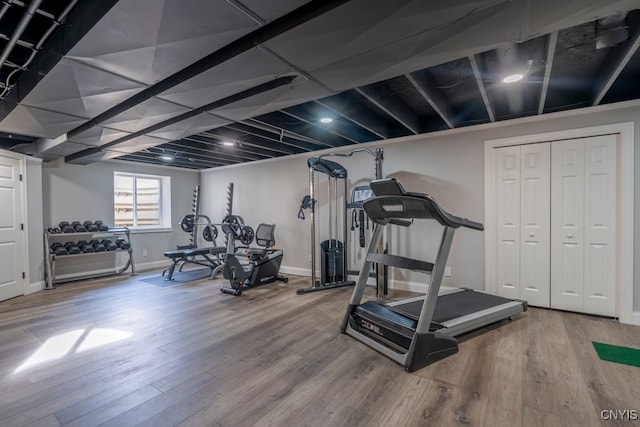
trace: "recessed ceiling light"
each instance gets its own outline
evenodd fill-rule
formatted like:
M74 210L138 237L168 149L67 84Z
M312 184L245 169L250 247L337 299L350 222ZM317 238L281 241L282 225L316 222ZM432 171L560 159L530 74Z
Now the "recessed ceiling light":
M332 122L333 120L332 118L328 117L322 117L320 120L321 123L323 123L327 124Z
M516 73L507 76L503 78L503 82L506 83L511 83L519 81L523 79L524 75L520 73Z
M163 155L162 157L161 155L161 159L167 161L172 161L173 159L173 157L167 155Z
M225 146L233 146L235 145L234 142L228 141L224 141L223 144Z

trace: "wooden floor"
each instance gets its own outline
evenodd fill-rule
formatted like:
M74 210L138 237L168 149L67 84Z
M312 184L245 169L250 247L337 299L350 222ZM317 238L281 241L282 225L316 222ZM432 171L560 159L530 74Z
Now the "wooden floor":
M308 278L293 278L288 284L278 283L247 291L239 298L221 294L222 279L200 281L164 288L141 281L142 276L78 282L0 303L0 426L79 426L159 426L170 425L197 426L437 426L460 425L485 426L557 426L636 425L640 422L602 421L601 410L640 410L640 368L599 361L590 341L594 340L640 348L640 327L626 326L606 319L532 308L522 317L465 337L458 354L412 374L338 330L351 290L347 288L297 296L294 289L308 285Z

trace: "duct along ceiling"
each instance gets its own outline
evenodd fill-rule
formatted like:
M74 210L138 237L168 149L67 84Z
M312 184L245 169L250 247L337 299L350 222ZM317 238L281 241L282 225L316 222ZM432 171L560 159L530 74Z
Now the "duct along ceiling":
M0 147L40 157L47 161L63 158L67 163L84 164L115 158L137 162L201 169L461 127L639 98L640 54L640 1L632 0L479 0L439 1L409 0L100 0L4 1L0 5ZM504 83L504 77L519 75L520 81Z

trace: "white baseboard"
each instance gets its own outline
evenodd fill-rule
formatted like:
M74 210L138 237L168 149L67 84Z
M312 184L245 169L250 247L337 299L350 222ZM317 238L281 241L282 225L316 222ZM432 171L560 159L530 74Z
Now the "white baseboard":
M27 288L25 294L26 295L40 291L44 289L45 287L45 282L43 281L37 281L39 282L30 283Z
M633 325L637 325L640 326L640 312L633 312L632 316L632 320L631 320Z
M311 276L311 270L309 269L298 268L296 267L281 266L280 271L281 273L286 274L309 277Z
M159 268L166 268L170 266L171 262L167 259L168 260L154 261L143 263L139 263L135 264L135 266L136 272L143 271L151 270Z

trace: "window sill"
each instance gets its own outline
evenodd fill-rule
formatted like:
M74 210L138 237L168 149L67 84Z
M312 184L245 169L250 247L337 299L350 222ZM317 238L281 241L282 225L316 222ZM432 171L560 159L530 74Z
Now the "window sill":
M173 232L172 228L168 227L164 227L142 228L131 228L130 226L130 234L139 234L158 233L162 233Z

